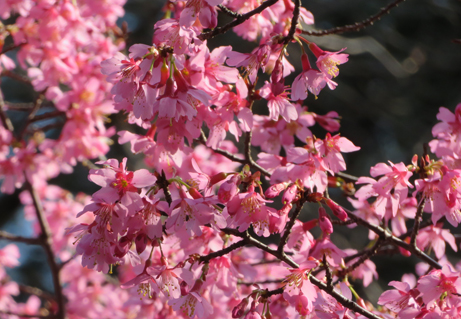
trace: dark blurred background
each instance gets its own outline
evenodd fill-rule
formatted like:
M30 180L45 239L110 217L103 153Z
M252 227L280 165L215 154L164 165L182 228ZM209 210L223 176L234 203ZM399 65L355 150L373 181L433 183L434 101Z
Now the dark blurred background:
M359 152L347 155L348 173L359 176L369 174L369 168L379 162L392 161L409 163L413 154L422 154L422 144L431 140L431 130L436 121L439 106L444 106L453 111L456 105L461 102L461 44L452 41L461 38L461 2L453 0L407 0L373 25L359 32L308 38L324 49L334 51L347 47L346 53L350 54L349 62L340 66L340 75L335 79L339 84L335 91L324 89L316 100L311 94L305 102L311 111L321 114L334 110L342 117L340 133L362 148ZM303 6L315 15L315 29L327 29L361 21L378 12L389 1L341 0L303 0ZM135 43L151 44L154 23L164 15L161 9L166 1L154 0L131 0L125 5L126 13L120 24L127 22L129 34L127 47ZM51 290L46 261L41 260L41 250L22 247L22 274L12 273L13 277L23 282ZM395 256L390 259L374 259L381 275L381 282L371 284L365 295L375 302L389 280L400 280L401 273L414 271L414 259ZM31 235L30 226L24 224L22 210L16 195L0 194L0 228L22 235ZM87 180L87 168L78 166L72 175L63 176L53 181L74 192L94 192L96 187ZM345 230L334 234L333 241L344 247L362 248L368 243L367 232ZM230 32L209 41L212 47L231 44L236 51L247 52L258 44L245 42ZM7 101L20 102L29 102L31 97L24 94L24 88L4 80L1 85ZM293 44L289 47L290 61L297 69L301 71L299 46ZM116 146L108 157L122 158L127 155L122 147ZM124 126L122 116L116 116L113 121ZM317 136L324 136L325 131L313 129ZM229 21L228 16L219 16L220 21ZM460 257L450 252L452 258ZM286 83L292 83L293 75ZM392 263L399 267L389 267Z

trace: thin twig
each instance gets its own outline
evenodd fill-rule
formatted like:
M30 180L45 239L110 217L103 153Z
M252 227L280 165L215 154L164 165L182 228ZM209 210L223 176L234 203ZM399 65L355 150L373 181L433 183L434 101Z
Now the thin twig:
M232 251L237 249L246 245L246 242L244 238L243 240L242 240L231 245L221 250L208 254L204 256L200 256L198 260L199 260L199 262L205 263L211 260L211 259L223 256L231 252Z
M65 116L66 114L65 112L59 111L55 110L57 111L48 112L43 114L37 115L34 116L30 121L30 122L34 122L42 120L54 118L60 116Z
M26 43L20 43L22 44L15 45L11 45L8 47L3 49L1 53L0 51L0 55L2 55L8 52L16 49L20 47Z
M14 132L14 128L10 119L6 114L4 106L5 106L5 104L3 98L3 94L0 90L0 116L3 126L11 132L13 133Z
M14 316L21 318L36 318L45 319L60 318L56 315L35 315L23 314L7 311L1 311L0 309L0 314L2 314Z
M414 248L417 248L416 242L416 238L419 231L421 220L421 219L425 205L427 198L428 197L424 197L420 203L417 210L415 217L415 221L411 236L410 243Z
M20 291L21 291L28 294L34 295L38 297L46 299L53 302L56 302L55 298L53 295L38 288L20 284L19 287Z
M443 267L439 263L423 252L419 249L405 242L399 238L392 235L392 233L388 231L377 225L372 224L365 220L355 215L350 211L342 207L347 212L348 216L358 224L364 226L369 229L375 233L379 236L384 238L385 240L394 244L411 252L417 256L422 260L427 263L431 266L437 269L441 269Z
M242 159L231 153L225 150L219 149L220 148L215 149L211 148L211 150L218 154L222 155L232 161L237 162L243 164L241 165L247 164L251 167L255 169L260 171L264 176L270 177L272 173L270 173L254 161L250 155L250 160L244 159ZM202 131L200 136L196 141L208 147L207 144L207 139L203 131Z
M241 24L253 16L262 12L262 11L276 3L279 0L267 0L258 7L253 10L246 13L238 17L233 21L221 27L216 28L211 31L203 33L199 36L199 39L204 40L211 39L217 35L222 34L234 27Z
M389 13L391 9L398 6L398 5L406 0L396 0L391 3L385 7L381 9L378 13L366 19L361 22L357 22L353 24L324 30L312 30L314 31L307 30L303 30L302 33L303 34L311 36L323 36L333 34L340 34L346 32L355 32L373 24L374 22L378 20L384 15Z
M286 44L288 44L294 37L294 36L298 22L300 12L301 0L294 0L295 8L294 6L292 21L291 19L291 24L290 29L287 36L285 37L284 42Z
M316 285L318 288L323 290L329 294L345 307L366 317L370 319L381 319L381 318L367 310L363 308L356 303L350 300L343 296L339 293L334 290L329 289L327 285L312 275L308 277L312 284ZM277 251L260 242L247 234L246 239L248 243L269 253L276 257L280 260L286 263L290 266L294 268L299 268L299 265L295 262L289 257L284 254ZM279 288L277 293L282 293L278 291L283 288Z
M9 233L4 231L0 231L0 240L3 239L15 242L19 242L32 245L42 245L42 242L40 238L33 238L18 236Z
M30 183L26 176L25 188L29 191L32 198L36 214L37 219L39 223L41 232L40 237L43 242L43 247L47 256L48 263L50 268L53 280L54 291L58 307L56 316L60 319L64 319L65 315L65 310L64 297L61 284L59 275L60 269L55 259L55 255L51 248L52 244L52 239L51 232L42 207L40 198L34 187Z
M304 201L305 200L301 199L297 202L297 206L295 211L286 225L284 232L277 249L279 253L283 253L284 247L286 244L288 240L288 238L291 233L293 227L303 207Z
M41 107L44 99L45 97L43 93L40 93L35 102L34 106L29 114L27 119L22 128L18 136L19 136L18 139L22 141L26 133L28 127L33 120L36 115L36 114Z
M371 249L364 250L362 255L361 255L357 261L356 261L351 265L345 268L340 270L337 272L337 276L342 278L348 274L353 271L367 260L371 258L373 256L377 254L378 250L380 247L384 242L383 238L379 237L378 239Z
M358 177L342 172L336 172L335 175L336 176L340 177L346 180L349 180L350 182L354 182L358 181Z
M241 18L242 14L240 14L231 10L223 5L221 4L217 6L222 12L234 18Z

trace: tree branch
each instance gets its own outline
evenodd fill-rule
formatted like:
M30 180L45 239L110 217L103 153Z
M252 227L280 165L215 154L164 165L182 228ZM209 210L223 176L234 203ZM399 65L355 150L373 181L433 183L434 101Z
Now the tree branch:
M202 33L199 37L200 40L205 40L210 39L220 34L222 34L234 27L241 24L253 16L260 13L265 9L275 4L279 0L267 0L258 7L253 10L239 16L233 21L221 27L218 27L208 32Z
M443 267L439 263L423 252L419 249L405 242L399 238L394 236L390 231L386 230L381 227L377 225L372 224L365 220L355 215L347 209L343 207L343 209L347 212L348 216L358 224L362 225L371 230L379 236L384 238L387 241L392 243L413 253L417 256L422 260L427 263L431 266L437 269L441 269Z
M418 209L415 216L415 221L411 236L410 243L414 248L417 248L416 241L416 239L420 226L422 214L424 209L427 198L425 196L420 203L418 207Z
M244 239L231 245L223 249L209 254L204 256L200 256L198 260L204 263L210 261L211 259L223 256L231 252L232 251L237 249L246 245L246 240Z
M385 7L381 9L378 13L366 19L361 22L357 22L353 24L329 29L325 30L315 30L313 31L303 30L302 33L303 34L311 36L323 36L333 34L340 34L346 32L356 32L362 29L371 25L376 21L380 19L383 15L388 14L390 10L396 7L401 3L406 0L396 0L391 3Z
M294 0L295 7L294 7L292 20L291 23L290 29L287 36L285 37L284 42L286 44L288 44L293 38L296 31L296 29L298 22L300 12L301 0Z
M50 268L53 280L54 290L55 295L58 306L56 317L60 319L65 319L65 310L64 297L61 284L59 275L60 269L55 259L55 255L51 248L52 242L51 232L42 207L40 198L33 186L30 183L26 176L25 188L29 191L32 198L34 207L35 208L36 216L40 226L41 233L39 238L43 241L42 247L44 248Z
M302 199L301 199L297 202L297 206L295 211L291 217L289 222L286 225L284 232L277 249L279 253L283 253L284 246L286 245L287 241L295 222L297 219L303 207L304 201L304 195Z
M10 119L6 114L4 107L5 105L3 97L3 94L0 90L0 118L4 127L8 130L13 133L14 132L14 128Z
M19 242L28 244L33 245L43 245L43 243L41 239L39 238L31 238L19 236L14 235L4 231L0 231L0 239L3 239L15 242Z

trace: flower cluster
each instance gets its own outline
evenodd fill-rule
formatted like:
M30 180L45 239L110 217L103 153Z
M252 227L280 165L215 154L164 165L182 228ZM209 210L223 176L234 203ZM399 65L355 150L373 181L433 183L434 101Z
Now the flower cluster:
M347 53L326 51L302 36L301 23L313 25L313 15L294 0L170 0L164 5L165 18L155 23L151 44L135 44L124 51L125 30L116 26L124 1L21 0L0 2L0 76L23 80L35 90L37 97L23 109L28 112L22 128L10 120L16 105L0 92L0 165L1 191L10 194L21 188L20 199L27 219L32 222L35 237L27 238L0 231L0 238L39 245L47 256L55 286L53 295L14 283L3 268L19 266L19 249L13 244L0 248L0 314L9 319L48 315L58 318L230 318L416 318L420 319L460 317L461 267L446 259L446 249L457 251L457 239L446 226L445 221L456 228L461 221L461 103L453 113L441 107L429 146L437 158L415 156L410 163L378 163L369 170L372 177L355 178L343 172L347 169L345 154L361 149L340 133L339 114L333 111L317 114L303 104L311 92L316 98L324 87L335 88L340 65L349 61ZM417 256L422 262L415 267L419 278L408 276L388 284L396 289L384 292L375 307L360 297L353 285L368 286L379 277L373 256L398 253ZM69 173L78 162L90 167L88 179L101 188L90 196L71 193L49 182L61 173ZM368 228L370 242L360 250L346 249L334 237L337 228L343 226ZM256 43L245 54L228 45L209 49L209 40L231 29L242 38ZM119 143L144 159L144 168L129 168L138 164L130 156L120 159L106 157L115 132ZM108 116L121 111L127 116L122 131L108 125ZM339 191L355 209L349 211L334 200ZM301 71L296 70L290 54L299 47ZM21 290L32 295L25 304L15 300ZM220 25L218 12L229 15L234 21ZM319 124L321 135L312 133L314 124ZM5 39L13 46L4 50ZM287 76L295 76L290 86ZM24 77L15 71L21 67ZM5 54L12 50L14 59Z

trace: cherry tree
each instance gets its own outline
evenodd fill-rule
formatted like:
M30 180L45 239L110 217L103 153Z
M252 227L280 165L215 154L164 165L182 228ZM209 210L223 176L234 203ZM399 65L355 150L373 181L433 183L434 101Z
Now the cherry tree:
M447 258L446 249L457 251L459 237L451 232L461 223L461 103L454 111L441 107L424 153L416 155L408 162L393 163L384 158L369 169L369 176L356 177L349 174L343 153L358 152L360 147L340 133L340 114L327 108L322 115L308 110L305 101L309 95L319 96L337 88L341 65L354 62L345 49L333 52L316 43L315 37L357 31L371 25L404 1L396 0L362 22L324 30L306 29L314 23L314 15L297 0L166 0L163 18L155 23L152 43L125 46L126 30L115 23L123 14L124 1L52 0L0 0L0 77L11 78L34 89L34 103L19 104L6 100L0 91L0 173L2 193L11 194L18 190L26 219L33 221L35 236L26 237L1 230L0 266L0 314L2 318L329 318L461 318L461 262ZM20 253L17 242L40 246L45 252L54 287L52 294L11 280L5 269L19 266ZM365 287L378 278L374 256L399 254L419 258L414 271L389 282L389 287L374 304L360 296L358 287ZM100 189L92 194L73 194L49 180L72 171L79 162L88 167L88 179ZM330 235L342 228L368 230L368 241L361 249L340 249ZM250 53L239 52L239 46L208 47L208 41L232 33L255 44ZM128 158L107 158L114 140L144 158L144 168L135 169ZM122 112L127 122L123 130L108 122L109 115ZM334 189L346 197L350 205L342 205L329 194ZM302 69L295 69L290 53L299 54ZM320 125L325 137L316 137L309 128ZM27 114L22 124L14 121L14 111ZM26 302L17 301L21 291L29 296Z

